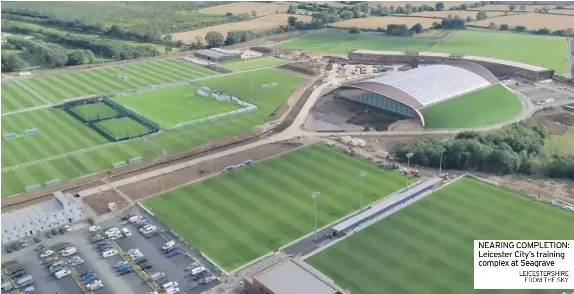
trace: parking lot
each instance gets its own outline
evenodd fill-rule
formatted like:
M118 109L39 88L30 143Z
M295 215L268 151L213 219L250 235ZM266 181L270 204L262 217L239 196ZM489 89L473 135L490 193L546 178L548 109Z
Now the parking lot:
M150 263L153 267L145 271L149 274L158 272L162 272L166 275L155 282L160 286L170 281L176 281L180 290L186 293L200 293L220 283L216 280L206 284L201 284L200 281L204 278L212 275L219 276L219 272L216 267L203 258L199 253L183 244L173 236L151 217L147 217L146 222L157 227L158 231L164 230L163 232L150 238L146 237L138 231L137 225L125 223L118 219L106 222L107 227L128 228L131 232L132 236L122 238L115 240L116 244L126 253L131 249L138 249L144 254L147 259L146 263ZM190 272L186 270L186 267L195 262L206 268L209 273L198 280L194 280ZM178 249L181 253L171 257L167 257L161 247L169 240L174 240ZM146 215L140 210L135 211L145 217Z

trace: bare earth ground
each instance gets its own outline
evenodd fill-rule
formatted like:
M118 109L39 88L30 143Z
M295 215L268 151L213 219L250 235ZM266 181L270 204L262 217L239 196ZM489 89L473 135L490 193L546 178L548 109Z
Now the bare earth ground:
M430 28L433 23L437 21L436 19L427 18L409 17L389 16L384 17L373 17L359 18L351 19L335 23L329 26L341 28L346 28L355 27L363 29L376 29L380 27L385 28L390 24L404 24L411 27L419 22L424 28Z
M544 125L552 135L561 135L565 134L568 130L568 126L574 126L574 113L559 109L553 110L544 110L536 112L530 121Z
M232 166L239 165L248 160L258 161L269 158L296 148L301 145L291 143L279 142L279 143L263 145L247 151L241 152L196 165L159 177L148 179L144 181L119 187L121 191L130 197L135 200L155 195L180 186L189 184L208 176L211 166L214 172L213 176L217 175L228 166ZM203 175L200 171L204 171Z
M562 14L566 15L570 15L574 16L574 10L568 9L557 9L555 10L549 10L549 13Z
M259 38L246 42L242 43L238 43L230 46L225 46L226 49L234 49L251 47L256 46L266 46L271 45L309 34L312 31L292 31L294 32L289 32L276 35L272 35Z
M229 12L236 14L247 13L251 14L251 11L255 11L257 16L260 16L278 13L285 13L290 5L287 3L275 2L271 3L255 2L239 2L235 3L210 7L199 10L199 12L207 14L224 15Z
M287 24L287 20L290 15L284 14L273 14L261 17L260 17L246 21L218 25L196 30L174 33L172 37L174 41L180 40L185 43L188 44L196 41L196 37L201 37L203 41L206 34L211 31L215 31L220 33L225 37L229 31L238 30L250 30L255 32L273 28ZM306 22L311 20L311 16L298 16L298 19Z
M124 200L115 190L111 189L98 194L88 197L83 198L84 203L88 205L97 215L105 214L110 212L108 205L111 202L115 202L118 210L130 204Z
M507 24L512 27L519 25L523 25L530 29L537 29L546 27L551 30L556 30L574 28L574 16L545 14L537 13L529 13L527 14L522 14L499 17L493 20L489 19L473 22L473 25L488 27L491 22L493 22L498 25L503 24Z

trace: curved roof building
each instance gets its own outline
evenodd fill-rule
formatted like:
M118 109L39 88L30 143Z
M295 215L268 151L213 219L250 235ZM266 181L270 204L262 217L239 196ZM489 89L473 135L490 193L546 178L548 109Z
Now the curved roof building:
M424 126L425 122L423 117L419 110L424 107L498 83L496 77L486 69L478 64L463 62L450 64L430 65L410 70L342 86L331 92L333 95L384 109L406 117L419 118Z

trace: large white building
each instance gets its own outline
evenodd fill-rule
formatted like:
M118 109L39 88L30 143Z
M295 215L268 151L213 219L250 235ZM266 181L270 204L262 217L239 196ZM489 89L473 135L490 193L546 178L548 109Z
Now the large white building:
M34 235L68 224L84 219L84 208L81 198L76 198L69 194L65 194L59 191L54 193L54 199L2 214L1 223L2 228L1 239L3 244L15 241L25 237Z

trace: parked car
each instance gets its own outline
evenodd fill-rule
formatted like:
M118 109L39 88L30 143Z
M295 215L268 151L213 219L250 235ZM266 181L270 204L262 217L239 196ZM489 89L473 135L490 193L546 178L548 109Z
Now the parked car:
M102 257L105 258L111 257L117 255L118 252L114 249L108 249L102 252Z
M42 244L38 245L35 249L35 251L40 251L45 249L46 247L46 245L45 244Z
M144 264L140 264L140 268L143 270L145 270L149 269L153 267L154 266L148 263L142 263Z
M201 279L201 284L207 284L215 280L217 278L214 276L210 276L206 278L202 280Z
M191 271L196 268L200 267L200 264L198 262L195 262L191 263L191 264L187 266L185 270Z
M193 276L193 280L198 280L202 278L208 274L208 272L207 271L203 271Z
M162 246L162 249L165 250L166 250L175 246L175 241L171 240L172 241L169 241Z
M165 275L165 273L161 272L156 272L151 274L150 273L150 278L154 281L155 281L164 277Z
M48 251L45 251L42 253L40 255L41 258L45 258L51 255L54 255L54 251L50 250L46 250Z
M91 239L90 237L90 242L93 243L94 243L104 240L104 238L103 237L99 235L97 235L93 236Z

